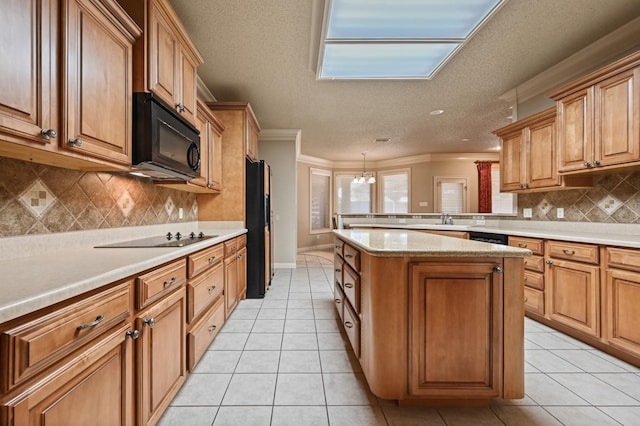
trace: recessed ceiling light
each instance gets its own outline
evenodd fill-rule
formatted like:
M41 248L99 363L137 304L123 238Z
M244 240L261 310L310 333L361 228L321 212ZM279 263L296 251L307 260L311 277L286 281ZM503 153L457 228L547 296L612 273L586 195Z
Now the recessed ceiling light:
M443 114L445 111L440 109L436 109L436 110L431 111L429 114L434 116Z
M373 140L375 141L373 142L378 143L386 143L390 142L391 139L389 138L377 138Z
M462 140L463 142L467 142L471 140L468 138L463 138Z
M507 116L506 119L508 120L512 120L513 118L513 116L511 115L509 116Z

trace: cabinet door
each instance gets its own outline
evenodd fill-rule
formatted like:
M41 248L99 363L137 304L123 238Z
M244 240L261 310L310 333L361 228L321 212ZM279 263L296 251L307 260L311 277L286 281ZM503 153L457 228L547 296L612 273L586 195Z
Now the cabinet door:
M180 106L179 112L184 119L193 124L196 120L197 100L197 70L198 62L190 57L184 50L179 49L178 54L178 72L177 77L179 80L179 87L178 85L179 94L177 99Z
M555 147L555 117L532 125L526 130L528 142L527 168L528 174L528 188L546 188L560 185L560 178L557 173L557 161Z
M588 265L575 262L553 259L548 269L548 274L545 280L547 299L547 311L551 319L572 327L589 335L599 336L599 267L595 265Z
M222 149L223 125L216 120L210 124L209 153L208 183L210 188L220 191L222 188Z
M640 93L638 89L640 82L640 69L634 68L599 83L595 87L595 153L600 166L628 163L640 160Z
M409 394L417 396L465 396L490 397L497 396L501 393L502 367L502 274L496 271L496 263L485 263L456 262L443 264L416 264L411 266L410 313L410 380Z
M202 107L199 105L195 123L197 129L200 133L200 177L192 179L189 183L200 186L206 187L209 173L209 160L208 162L210 146L210 126L207 118L204 112L202 112Z
M522 132L503 138L500 155L500 167L501 191L512 191L522 189L521 185L525 180L523 165L523 158L524 154L523 145L523 138Z
M606 323L606 338L611 345L640 356L640 276L634 272L611 269L606 272L606 292L607 296Z
M225 319L228 318L237 304L238 298L238 279L237 254L234 252L232 256L226 258L224 262L225 272L224 294L225 300Z
M588 88L557 101L558 147L559 165L558 172L567 172L586 169L585 162L593 162L594 156L592 131L593 115L593 88Z
M51 130L59 132L57 97L58 31L58 15L57 2L50 0L11 0L2 4L3 11L0 15L0 46L2 46L2 60L0 60L0 130L13 141L22 142L26 140L45 145L50 144L54 139L44 136L40 130Z
M238 283L237 281L238 289L238 300L246 299L247 283L247 251L246 247L244 247L238 251L237 258L237 263L238 277L237 275Z
M81 351L40 380L32 385L2 408L4 415L0 413L0 419L6 416L9 424L39 426L59 425L70 426L101 425L105 426L133 424L132 396L133 388L133 354L131 342L126 336L131 327L127 325L118 328L113 332Z
M65 17L66 27L63 54L66 60L64 68L65 88L65 103L63 114L65 127L64 140L60 140L60 146L68 150L126 165L131 165L132 111L132 41L107 17L108 12L97 7L98 3L88 0L66 0Z
M186 324L185 291L183 287L140 313L136 320L136 328L141 331L137 344L137 350L138 408L138 425L155 424L163 412L182 385L186 377Z
M258 161L258 140L259 128L250 116L247 120L247 141L246 139L247 147L247 156L250 160L254 161Z
M156 0L150 0L148 14L148 70L149 74L148 79L149 90L155 94L171 108L176 108L176 103L178 87L176 60L178 56L179 43L169 22L169 19L161 7Z

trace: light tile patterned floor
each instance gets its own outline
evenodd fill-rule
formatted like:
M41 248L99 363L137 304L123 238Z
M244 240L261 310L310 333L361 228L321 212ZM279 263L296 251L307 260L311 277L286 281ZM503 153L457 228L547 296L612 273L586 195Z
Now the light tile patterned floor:
M640 370L543 325L526 319L526 397L521 400L496 402L487 408L398 408L395 403L378 399L370 393L359 365L337 325L331 289L333 266L329 260L319 256L300 255L295 269L277 270L271 289L264 300L247 300L240 303L161 420L160 425L222 426L279 425L311 426L316 425L578 425L640 425Z

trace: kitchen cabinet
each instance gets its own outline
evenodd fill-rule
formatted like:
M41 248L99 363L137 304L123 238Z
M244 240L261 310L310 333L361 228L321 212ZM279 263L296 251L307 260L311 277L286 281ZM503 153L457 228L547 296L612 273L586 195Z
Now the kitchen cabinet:
M340 240L336 239L334 243L336 256L334 261L335 269L335 296L334 301L343 325L346 334L357 358L360 357L361 346L360 343L360 329L361 327L359 315L360 311L360 264L361 254L359 250Z
M524 300L526 312L543 316L545 314L544 305L545 277L544 276L545 269L544 256L544 240L525 237L509 236L509 246L511 246L528 249L532 251L532 256L528 257L524 260L524 286L525 296Z
M249 154L248 148L250 143L256 144L260 127L249 103L237 102L209 102L207 105L225 128L222 140L222 181L225 189L219 194L198 194L199 220L246 221L246 163Z
M238 283L239 279L238 272L238 261L237 242L235 239L230 241L225 242L224 276L225 276L224 286L225 308L225 318L228 318L235 308L238 302L239 297L238 292Z
M245 244L244 246L238 250L237 261L238 275L237 273L238 285L238 296L239 300L246 299L247 285L247 249ZM246 242L246 236L245 239Z
M592 185L589 177L564 177L559 175L557 171L556 152L556 112L554 107L518 121L495 131L496 135L501 138L502 146L500 153L500 163L501 191L508 192L525 192L583 187Z
M604 311L606 316L604 322L605 326L604 333L607 343L636 357L640 357L640 250L625 249L612 247L608 247L605 252L606 260L605 278L606 276L606 303Z
M546 301L547 313L550 319L586 334L596 337L600 337L600 273L598 247L594 245L556 241L547 241L545 250L547 254Z
M137 346L136 373L139 390L137 397L137 424L142 425L155 424L178 391L186 379L186 316L185 289L182 285L172 293L159 301L138 313L135 320L136 330L139 330L139 337L136 342Z
M143 37L137 41L134 47L134 80L133 91L138 92L148 91L153 93L171 108L175 109L184 119L194 125L196 124L197 99L197 67L203 63L203 58L194 45L172 7L167 0L119 0L121 5L144 31Z
M605 170L640 165L640 92L636 89L640 83L640 52L636 52L554 91L548 96L556 101L558 116L558 156L559 172L564 174L581 173L597 170Z
M47 0L14 2L0 20L6 30L0 41L6 47L0 69L1 82L0 91L0 131L3 135L0 149L5 156L57 166L89 170L127 170L131 164L132 89L132 46L141 31L114 0L65 0L58 3Z

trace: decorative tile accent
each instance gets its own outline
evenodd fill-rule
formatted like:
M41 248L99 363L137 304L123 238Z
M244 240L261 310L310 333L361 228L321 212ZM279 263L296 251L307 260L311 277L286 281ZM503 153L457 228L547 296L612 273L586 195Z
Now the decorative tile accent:
M184 221L197 221L197 198L195 194L157 186L147 179L121 173L87 172L60 168L0 157L0 237L20 235L49 233L117 227L163 224L181 221L177 217L177 209L182 207L185 213Z
M20 195L19 200L27 207L28 211L38 218L41 218L46 211L56 200L56 198L44 184L40 179L36 179L36 181Z
M542 216L546 216L548 213L553 207L547 200L543 198L543 200L538 204L537 209Z
M612 195L608 195L608 196L598 202L597 205L609 215L613 213L619 208L621 207L622 203L616 197Z

